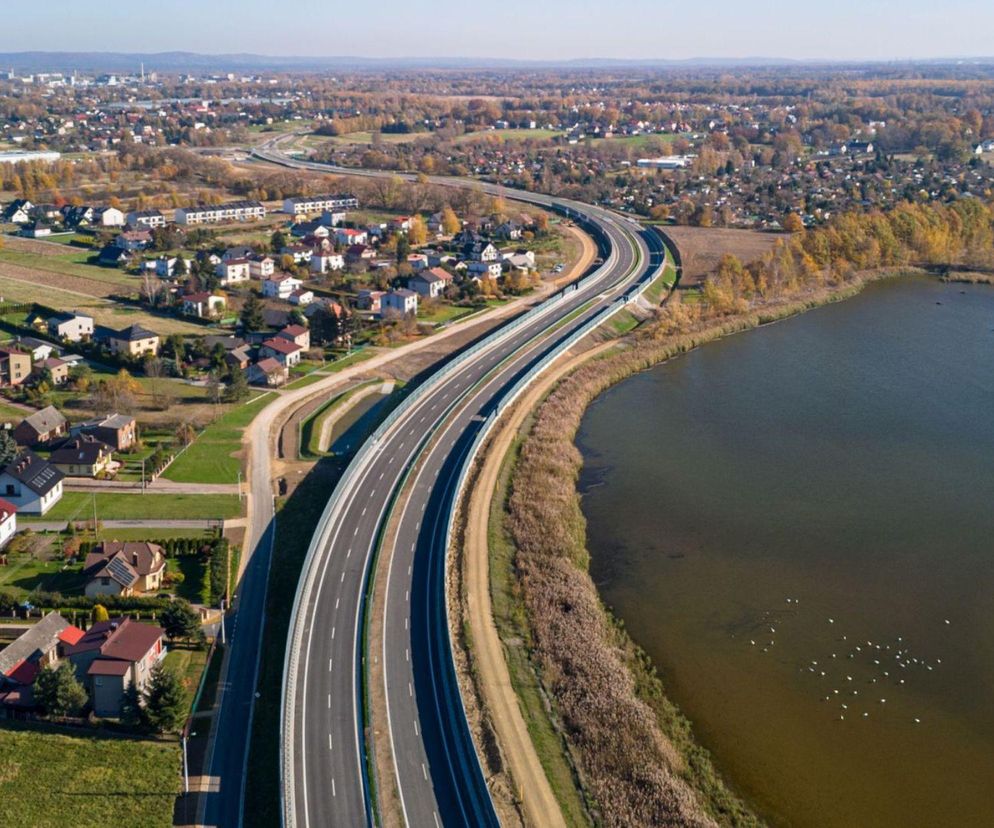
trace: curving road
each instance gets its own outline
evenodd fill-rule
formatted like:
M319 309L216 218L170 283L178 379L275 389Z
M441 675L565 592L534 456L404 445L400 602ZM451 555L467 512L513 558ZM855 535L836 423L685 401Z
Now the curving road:
M583 217L607 256L597 271L453 360L426 382L358 455L332 497L316 532L298 593L287 652L282 757L285 824L307 826L372 824L363 727L364 597L376 553L390 556L385 605L382 662L394 766L405 822L412 826L498 824L465 717L452 659L444 593L449 521L458 493L464 461L480 431L522 378L534 374L538 363L643 278L662 267L664 250L660 237L602 209L483 184L483 190ZM255 154L268 161L326 172L355 172L286 158L266 145ZM397 496L409 481L411 491L398 515L393 543L381 547L383 531ZM465 186L465 182L434 176L433 183Z

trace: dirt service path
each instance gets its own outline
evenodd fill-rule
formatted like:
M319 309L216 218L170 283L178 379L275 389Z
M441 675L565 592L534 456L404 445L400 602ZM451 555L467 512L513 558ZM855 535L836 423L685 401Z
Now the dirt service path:
M501 639L494 620L490 590L488 529L491 506L504 460L525 420L555 384L567 373L586 360L616 343L606 342L576 355L564 355L513 407L510 415L499 426L487 449L466 510L465 550L466 618L474 646L470 656L475 665L484 703L490 712L500 745L521 801L527 825L545 828L566 828L560 808L531 740L510 676Z

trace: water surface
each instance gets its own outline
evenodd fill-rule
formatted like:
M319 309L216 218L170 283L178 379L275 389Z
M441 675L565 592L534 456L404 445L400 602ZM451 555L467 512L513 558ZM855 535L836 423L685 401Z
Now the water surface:
M726 777L772 824L806 826L994 826L994 288L943 284L920 277L874 284L857 298L712 344L625 381L600 397L586 414L577 440L586 460L580 483L592 557L591 571L605 599L656 662L669 694L684 710Z

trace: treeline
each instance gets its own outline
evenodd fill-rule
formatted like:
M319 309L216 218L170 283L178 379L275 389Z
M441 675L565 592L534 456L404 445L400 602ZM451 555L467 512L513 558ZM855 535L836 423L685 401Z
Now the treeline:
M977 199L966 198L947 205L934 203L922 204L906 202L887 212L849 212L839 215L824 227L795 233L757 260L744 264L732 254L724 256L716 272L706 280L703 289L709 308L718 315L744 312L752 301L782 298L801 290L851 282L859 272L883 268L944 265L988 268L994 265L994 209Z

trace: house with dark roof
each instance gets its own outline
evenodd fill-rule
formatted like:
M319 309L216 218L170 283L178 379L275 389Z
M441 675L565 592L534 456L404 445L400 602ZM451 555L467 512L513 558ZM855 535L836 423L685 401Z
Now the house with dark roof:
M57 339L77 342L89 339L94 333L94 322L93 317L75 312L62 312L54 315L46 320L46 325L49 335Z
M30 450L23 450L0 473L0 495L15 506L21 513L43 515L62 498L64 474Z
M112 331L107 334L106 341L112 353L125 356L138 357L148 355L155 356L159 349L159 335L137 324L134 324L120 331Z
M67 419L53 406L48 406L24 418L13 430L13 437L20 446L37 446L51 443L66 436L69 429Z
M66 655L74 666L78 678L88 687L94 712L98 716L119 716L125 691L134 683L140 693L146 689L153 668L165 655L164 631L157 626L140 623L126 618L94 623L77 642L65 648Z
M129 415L115 413L101 418L85 421L71 428L71 435L87 434L93 436L116 451L121 451L129 448L134 445L137 439L137 427L135 418Z
M26 630L16 639L0 652L0 705L22 709L31 709L34 705L32 686L39 672L46 666L53 666L65 657L67 648L79 642L84 635L83 631L72 625L57 612L51 612Z
M163 549L159 545L148 542L130 542L106 541L96 550L88 553L84 566L84 573L87 579L85 590L86 596L111 595L137 595L160 590L166 570L166 561Z
M49 455L49 462L66 476L95 478L117 467L113 462L113 449L92 435L82 434L64 442Z

